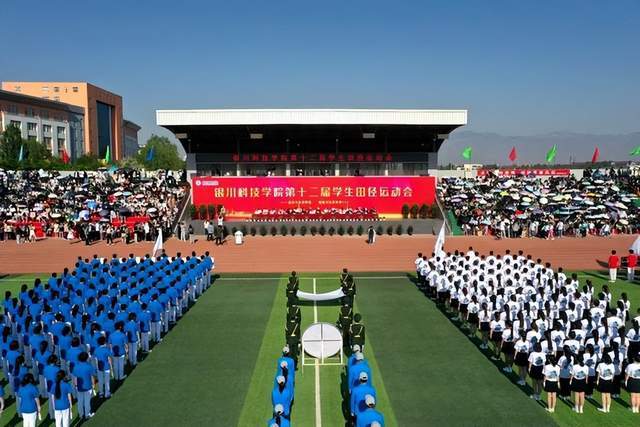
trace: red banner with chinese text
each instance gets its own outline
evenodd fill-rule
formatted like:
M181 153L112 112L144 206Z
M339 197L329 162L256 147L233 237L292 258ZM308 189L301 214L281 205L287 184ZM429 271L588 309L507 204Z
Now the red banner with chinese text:
M221 205L225 207L227 219L247 219L252 217L257 210L286 210L302 208L306 210L345 209L375 209L379 215L389 218L400 217L403 204L432 204L435 199L435 178L414 176L351 176L313 177L297 176L293 177L281 176L272 177L194 177L192 181L192 199L194 205Z
M494 175L496 174L501 177L514 176L569 176L571 173L570 169L538 169L481 169L477 170L477 176L484 177L482 176Z

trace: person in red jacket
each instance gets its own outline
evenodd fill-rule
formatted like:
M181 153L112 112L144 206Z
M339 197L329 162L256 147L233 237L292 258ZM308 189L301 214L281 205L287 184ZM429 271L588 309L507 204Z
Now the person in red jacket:
M620 266L620 259L617 255L615 250L612 250L608 260L609 274L610 282L612 283L616 281L617 274L617 270Z
M639 257L635 254L633 249L629 249L629 254L627 258L627 273L628 281L633 281L635 277L635 269L637 265L638 258Z

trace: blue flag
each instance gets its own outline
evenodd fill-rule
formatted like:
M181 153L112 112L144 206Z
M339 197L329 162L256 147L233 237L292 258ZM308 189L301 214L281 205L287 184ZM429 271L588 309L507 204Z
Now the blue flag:
M21 145L19 153L18 162L22 162L24 159L24 145Z
M153 146L147 151L146 160L147 162L151 162L153 160L154 156L154 151L155 151Z

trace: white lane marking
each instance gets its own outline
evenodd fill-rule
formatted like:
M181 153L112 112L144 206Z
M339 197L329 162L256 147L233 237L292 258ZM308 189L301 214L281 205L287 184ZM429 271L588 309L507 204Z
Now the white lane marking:
M322 427L321 412L321 405L320 382L320 370L319 361L315 358L315 416L316 420L315 425L317 427ZM317 303L318 302L314 301L314 323L318 323L318 316ZM313 293L316 294L316 278L313 278Z

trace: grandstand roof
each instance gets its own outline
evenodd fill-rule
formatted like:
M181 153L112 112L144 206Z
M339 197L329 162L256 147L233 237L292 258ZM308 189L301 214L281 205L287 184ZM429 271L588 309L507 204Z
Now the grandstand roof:
M408 125L437 126L446 125L458 127L467 124L467 110L387 109L198 109L194 110L156 110L156 123L161 126L216 125L345 125Z

